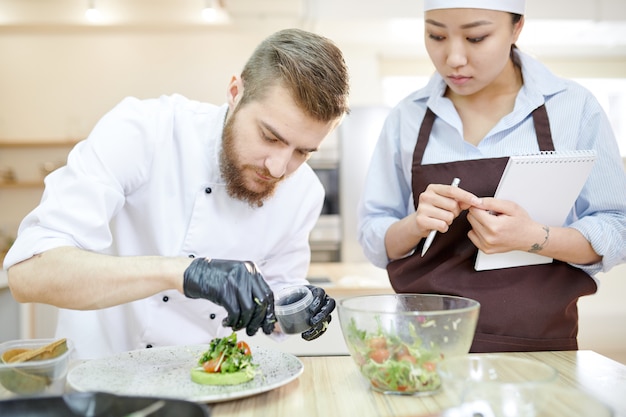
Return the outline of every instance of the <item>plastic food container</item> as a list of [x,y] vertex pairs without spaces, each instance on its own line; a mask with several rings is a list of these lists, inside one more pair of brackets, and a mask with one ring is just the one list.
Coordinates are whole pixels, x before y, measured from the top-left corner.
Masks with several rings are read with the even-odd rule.
[[309,321],[311,316],[308,308],[313,300],[313,295],[307,286],[293,286],[284,289],[277,293],[275,304],[275,313],[283,332],[289,334],[302,333],[310,328]]
[[[59,355],[50,359],[36,360],[14,363],[5,363],[0,360],[0,400],[26,396],[41,396],[60,395],[64,392],[69,363],[73,348],[72,342],[67,339],[67,350]],[[16,349],[37,349],[52,343],[55,339],[31,339],[29,340],[15,340],[0,344],[0,355],[9,350]]]

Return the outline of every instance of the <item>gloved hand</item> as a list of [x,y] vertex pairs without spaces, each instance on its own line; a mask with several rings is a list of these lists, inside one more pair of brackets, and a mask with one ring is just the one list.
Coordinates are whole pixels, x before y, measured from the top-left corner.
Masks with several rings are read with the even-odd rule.
[[183,284],[184,294],[190,298],[203,298],[211,301],[225,308],[228,315],[223,321],[223,326],[230,327],[235,331],[246,328],[246,333],[250,336],[254,335],[261,327],[266,334],[272,333],[276,319],[274,312],[274,295],[253,262],[215,259],[196,258],[185,271]]
[[304,340],[310,341],[315,339],[322,335],[326,330],[332,318],[331,313],[334,309],[336,304],[334,299],[328,296],[322,288],[310,285],[306,285],[311,291],[314,298],[313,301],[309,307],[309,311],[311,312],[311,317],[309,321],[311,328],[302,333],[301,335]]

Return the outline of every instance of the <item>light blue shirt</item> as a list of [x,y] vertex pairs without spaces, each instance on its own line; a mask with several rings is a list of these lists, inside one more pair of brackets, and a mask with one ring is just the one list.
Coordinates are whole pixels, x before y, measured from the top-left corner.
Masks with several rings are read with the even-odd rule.
[[358,210],[358,238],[366,256],[375,266],[385,268],[389,261],[384,244],[384,237],[390,225],[415,211],[411,186],[413,152],[422,120],[427,106],[437,115],[423,159],[424,164],[444,163],[452,161],[499,157],[540,152],[531,114],[534,109],[545,103],[550,123],[555,150],[595,149],[598,159],[565,225],[579,230],[603,258],[601,262],[591,265],[575,265],[592,276],[600,271],[606,271],[626,260],[626,176],[616,140],[605,112],[592,94],[577,83],[557,77],[542,64],[529,56],[518,51],[521,62],[524,83],[517,97],[513,111],[501,119],[477,146],[464,141],[462,122],[451,101],[443,96],[446,86],[441,76],[435,74],[424,88],[412,93],[393,108],[386,120],[372,156],[361,201]]

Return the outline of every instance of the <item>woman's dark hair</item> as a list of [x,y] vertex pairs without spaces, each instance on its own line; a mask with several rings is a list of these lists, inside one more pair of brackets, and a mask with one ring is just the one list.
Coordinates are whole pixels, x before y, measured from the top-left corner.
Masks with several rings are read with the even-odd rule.
[[[518,58],[514,51],[517,47],[514,43],[511,47],[510,56],[513,62],[517,67],[521,67],[521,63]],[[520,22],[523,16],[523,15],[515,13],[510,13],[512,17],[512,24],[514,25]]]

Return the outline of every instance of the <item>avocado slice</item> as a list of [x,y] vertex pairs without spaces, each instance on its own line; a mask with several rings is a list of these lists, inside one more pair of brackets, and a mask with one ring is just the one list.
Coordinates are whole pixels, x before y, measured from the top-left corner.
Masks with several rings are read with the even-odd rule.
[[246,371],[246,370],[228,373],[209,373],[200,368],[191,369],[191,378],[193,382],[205,385],[235,385],[244,383],[253,379],[255,375],[254,372]]

